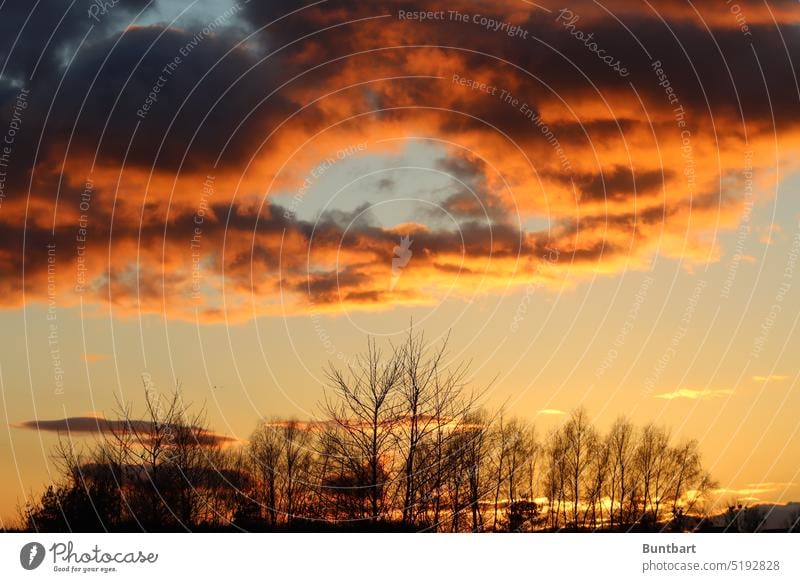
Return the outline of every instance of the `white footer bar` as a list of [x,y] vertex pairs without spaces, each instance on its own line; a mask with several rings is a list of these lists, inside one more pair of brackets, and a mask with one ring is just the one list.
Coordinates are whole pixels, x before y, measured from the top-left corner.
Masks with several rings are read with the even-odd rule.
[[787,534],[373,534],[224,534],[0,534],[0,580],[96,579],[120,581],[167,580],[169,576],[191,576],[197,579],[236,582],[257,576],[260,580],[292,580],[333,582],[458,580],[463,581],[516,580],[718,580],[800,580],[800,536]]

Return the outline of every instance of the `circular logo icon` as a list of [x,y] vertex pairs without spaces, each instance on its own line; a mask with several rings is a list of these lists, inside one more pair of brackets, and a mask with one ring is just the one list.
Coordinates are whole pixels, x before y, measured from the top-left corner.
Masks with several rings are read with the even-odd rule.
[[43,545],[37,542],[30,542],[23,546],[20,552],[20,562],[23,568],[27,570],[33,570],[40,566],[45,557],[45,549]]

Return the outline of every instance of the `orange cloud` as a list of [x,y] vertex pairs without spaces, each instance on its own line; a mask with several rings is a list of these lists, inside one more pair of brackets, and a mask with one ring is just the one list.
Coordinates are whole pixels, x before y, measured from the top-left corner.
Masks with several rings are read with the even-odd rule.
[[[768,199],[777,176],[796,166],[798,99],[788,79],[797,43],[783,44],[776,23],[788,23],[799,14],[795,3],[738,3],[759,61],[743,38],[742,19],[709,1],[695,3],[697,14],[672,0],[658,6],[618,1],[604,5],[626,23],[627,29],[591,1],[574,6],[576,25],[608,53],[624,58],[629,77],[621,78],[557,19],[560,6],[545,1],[545,10],[516,2],[455,2],[448,9],[486,15],[530,33],[517,39],[470,22],[410,22],[397,16],[409,4],[386,0],[359,5],[332,0],[300,11],[242,45],[232,30],[223,29],[193,50],[190,61],[170,72],[150,113],[137,114],[163,67],[192,36],[192,31],[149,26],[102,31],[65,71],[54,56],[38,77],[22,120],[27,131],[14,146],[15,173],[6,180],[0,224],[0,301],[7,307],[57,296],[59,306],[111,302],[117,315],[156,311],[172,318],[238,321],[261,315],[384,309],[484,294],[516,293],[533,284],[574,286],[599,274],[613,276],[627,269],[648,269],[654,255],[681,260],[686,269],[716,261],[731,251],[718,242],[721,231],[736,228],[747,207]],[[435,146],[441,155],[430,167],[452,178],[443,192],[424,192],[414,218],[401,225],[380,223],[370,212],[384,194],[365,185],[357,212],[332,207],[301,220],[286,193],[304,205],[303,186],[321,162],[360,143],[367,146],[342,162],[342,167],[364,158],[392,159],[422,143]],[[251,6],[242,11],[243,24],[254,31],[281,14],[284,4]],[[400,278],[393,275],[393,249],[404,234],[414,238],[413,253]],[[24,81],[26,62],[13,63],[10,80]],[[307,36],[264,59],[266,48]],[[64,75],[63,90],[52,105],[50,88]],[[455,82],[455,76],[494,88],[490,92]],[[2,84],[0,97],[10,104],[14,91]],[[324,175],[314,185],[334,194]],[[45,135],[41,152],[33,136]]]

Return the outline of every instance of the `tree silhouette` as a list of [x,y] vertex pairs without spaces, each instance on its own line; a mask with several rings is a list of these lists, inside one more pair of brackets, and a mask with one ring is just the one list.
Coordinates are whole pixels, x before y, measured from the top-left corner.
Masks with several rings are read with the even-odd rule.
[[[583,407],[572,411],[564,424],[539,440],[531,423],[500,410],[496,415],[476,405],[484,390],[473,390],[468,379],[469,364],[448,362],[447,338],[433,347],[411,329],[402,344],[383,351],[373,339],[350,366],[329,366],[320,419],[299,420],[263,419],[244,443],[227,442],[210,432],[203,412],[184,402],[180,389],[163,398],[145,389],[144,418],[137,418],[131,405],[118,406],[117,421],[98,420],[98,442],[82,447],[62,438],[52,452],[60,478],[21,510],[22,528],[39,531],[216,530],[347,529],[441,531],[680,531],[713,523],[702,510],[715,483],[702,466],[697,441],[673,443],[666,429],[650,424],[638,429],[626,418],[618,418],[604,435],[599,432]],[[761,509],[732,504],[722,518],[726,531],[754,531],[764,526]]]

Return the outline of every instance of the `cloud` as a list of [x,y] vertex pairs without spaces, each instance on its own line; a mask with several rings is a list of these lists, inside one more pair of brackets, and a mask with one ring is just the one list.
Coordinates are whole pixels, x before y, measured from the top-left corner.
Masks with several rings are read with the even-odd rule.
[[720,488],[713,490],[716,495],[747,499],[763,499],[764,495],[792,486],[792,483],[766,482],[762,483],[749,483],[740,488]]
[[670,392],[657,394],[653,397],[667,400],[680,399],[686,399],[693,400],[710,399],[718,397],[721,397],[733,394],[733,390],[727,389],[702,389],[698,390],[692,389],[683,388]]
[[556,409],[541,409],[537,411],[537,414],[544,415],[566,415],[567,413],[563,411]]
[[752,380],[757,383],[780,382],[786,380],[789,376],[783,375],[770,374],[766,376],[761,376],[757,375],[752,377]]
[[[93,434],[110,434],[116,432],[133,431],[145,436],[153,434],[156,429],[156,425],[150,421],[142,420],[113,420],[100,417],[91,417],[85,416],[48,420],[31,420],[13,424],[11,428],[34,430],[46,432],[65,433],[70,435]],[[191,439],[204,446],[217,446],[237,442],[234,438],[195,427],[190,427],[191,431]],[[181,431],[187,428],[174,425],[162,425],[159,430],[168,431]]]

